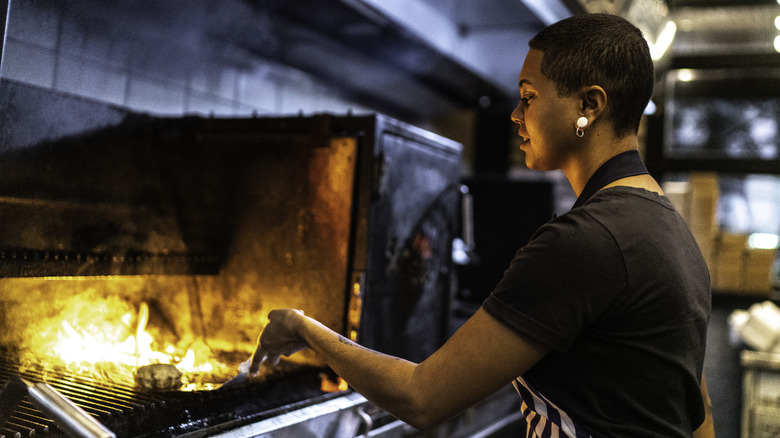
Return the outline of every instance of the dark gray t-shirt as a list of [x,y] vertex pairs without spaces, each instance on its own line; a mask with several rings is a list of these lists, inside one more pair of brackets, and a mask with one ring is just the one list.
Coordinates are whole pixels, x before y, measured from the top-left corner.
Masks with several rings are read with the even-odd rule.
[[486,311],[510,327],[550,346],[552,351],[522,377],[525,382],[594,436],[688,436],[703,420],[704,413],[699,384],[702,372],[711,295],[707,266],[689,229],[667,198],[645,190],[626,187],[616,187],[601,190],[585,204],[547,223],[538,230],[527,245],[519,250],[503,278],[483,305]]

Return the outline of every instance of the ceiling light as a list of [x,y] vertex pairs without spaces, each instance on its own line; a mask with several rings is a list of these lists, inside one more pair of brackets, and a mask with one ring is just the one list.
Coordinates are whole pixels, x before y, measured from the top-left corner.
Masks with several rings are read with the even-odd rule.
[[694,74],[692,70],[686,69],[682,69],[677,72],[677,79],[680,81],[684,82],[688,82],[694,79]]
[[777,52],[780,52],[780,35],[779,35],[775,37],[774,42],[774,47]]
[[[780,15],[778,16],[776,16],[774,22],[775,26],[779,31],[780,29]],[[780,3],[780,0],[778,0],[779,1]]]
[[675,35],[677,27],[674,21],[668,21],[656,40],[654,44],[648,41],[651,57],[654,61],[660,60],[671,45]]
[[749,235],[748,240],[748,247],[754,249],[767,249],[771,250],[780,248],[780,236],[776,234],[766,233],[754,233]]

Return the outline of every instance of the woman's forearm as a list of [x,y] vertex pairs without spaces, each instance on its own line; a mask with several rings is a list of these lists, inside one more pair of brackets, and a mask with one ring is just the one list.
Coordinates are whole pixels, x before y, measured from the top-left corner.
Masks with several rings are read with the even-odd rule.
[[549,351],[548,347],[515,332],[482,310],[477,311],[439,350],[419,364],[371,350],[349,340],[298,310],[281,309],[269,312],[269,320],[260,337],[250,370],[254,374],[262,363],[275,364],[281,356],[287,356],[307,347],[315,352],[352,387],[368,399],[398,418],[420,429],[427,429],[459,413],[506,385],[537,362]]
[[433,412],[434,404],[423,400],[424,393],[415,383],[415,372],[417,364],[363,347],[333,331],[314,319],[301,315],[298,325],[298,332],[308,346],[313,350],[340,376],[362,395],[398,418],[420,429],[425,429],[445,419]]
[[702,397],[704,402],[705,412],[705,418],[703,423],[698,429],[694,431],[693,438],[715,438],[714,423],[712,413],[712,405],[704,375],[702,375],[701,387]]

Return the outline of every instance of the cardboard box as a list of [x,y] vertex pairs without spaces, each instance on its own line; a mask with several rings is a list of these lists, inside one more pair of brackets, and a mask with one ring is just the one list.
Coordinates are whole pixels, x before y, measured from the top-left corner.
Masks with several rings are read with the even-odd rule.
[[691,187],[691,182],[672,181],[668,182],[663,182],[662,189],[666,197],[671,201],[675,208],[689,226],[691,226]]
[[718,234],[718,227],[716,214],[719,197],[717,174],[713,173],[695,172],[690,175],[690,194],[686,196],[690,203],[685,209],[689,219],[689,226],[699,246],[712,274],[717,271],[716,261],[717,251],[715,240]]
[[759,249],[747,248],[745,254],[744,287],[746,292],[758,294],[769,294],[772,287],[772,269],[775,259],[777,251],[773,249]]
[[711,275],[714,279],[713,285],[713,289],[726,292],[742,292],[744,289],[744,258],[747,242],[747,235],[725,232],[721,232],[718,236],[715,263],[714,276],[711,268]]

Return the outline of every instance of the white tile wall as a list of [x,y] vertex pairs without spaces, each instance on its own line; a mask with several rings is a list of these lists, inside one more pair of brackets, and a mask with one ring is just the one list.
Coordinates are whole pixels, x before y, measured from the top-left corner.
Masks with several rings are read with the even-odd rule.
[[1,76],[14,79],[34,85],[47,88],[53,87],[56,62],[57,56],[54,50],[16,39],[8,35],[3,50],[3,59]]
[[137,109],[143,109],[155,114],[172,114],[183,113],[185,109],[185,98],[188,92],[183,84],[175,80],[167,81],[139,74],[130,75],[127,93],[124,104],[130,108]]
[[[338,114],[351,110],[356,113],[369,112],[368,108],[343,100],[318,83],[316,79],[302,72],[267,62],[255,61],[250,65],[231,66],[216,60],[204,63],[206,58],[181,52],[182,47],[160,47],[161,40],[149,45],[149,51],[138,50],[138,45],[125,40],[111,40],[102,33],[85,29],[45,2],[32,0],[20,0],[12,3],[6,44],[3,50],[3,64],[0,77],[76,95],[138,111],[161,115],[193,114],[227,116],[246,116],[254,114],[307,114],[326,111]],[[158,61],[170,53],[171,62],[164,65]],[[138,39],[149,40],[150,35],[138,35]],[[193,59],[190,63],[179,61]]]
[[252,71],[242,73],[236,80],[236,85],[237,99],[241,102],[251,102],[256,103],[258,112],[272,112],[276,110],[281,91],[279,86],[267,86],[271,83],[276,83],[273,77],[273,70],[270,65],[262,65]]
[[58,14],[49,9],[40,7],[36,2],[24,1],[12,2],[12,15],[9,19],[7,25],[7,36],[45,49],[54,50],[56,49],[59,20]]
[[128,87],[128,76],[126,72],[82,57],[59,53],[57,66],[57,74],[54,84],[54,88],[61,91],[86,97],[91,99],[103,101],[122,106],[126,101],[126,95]]

